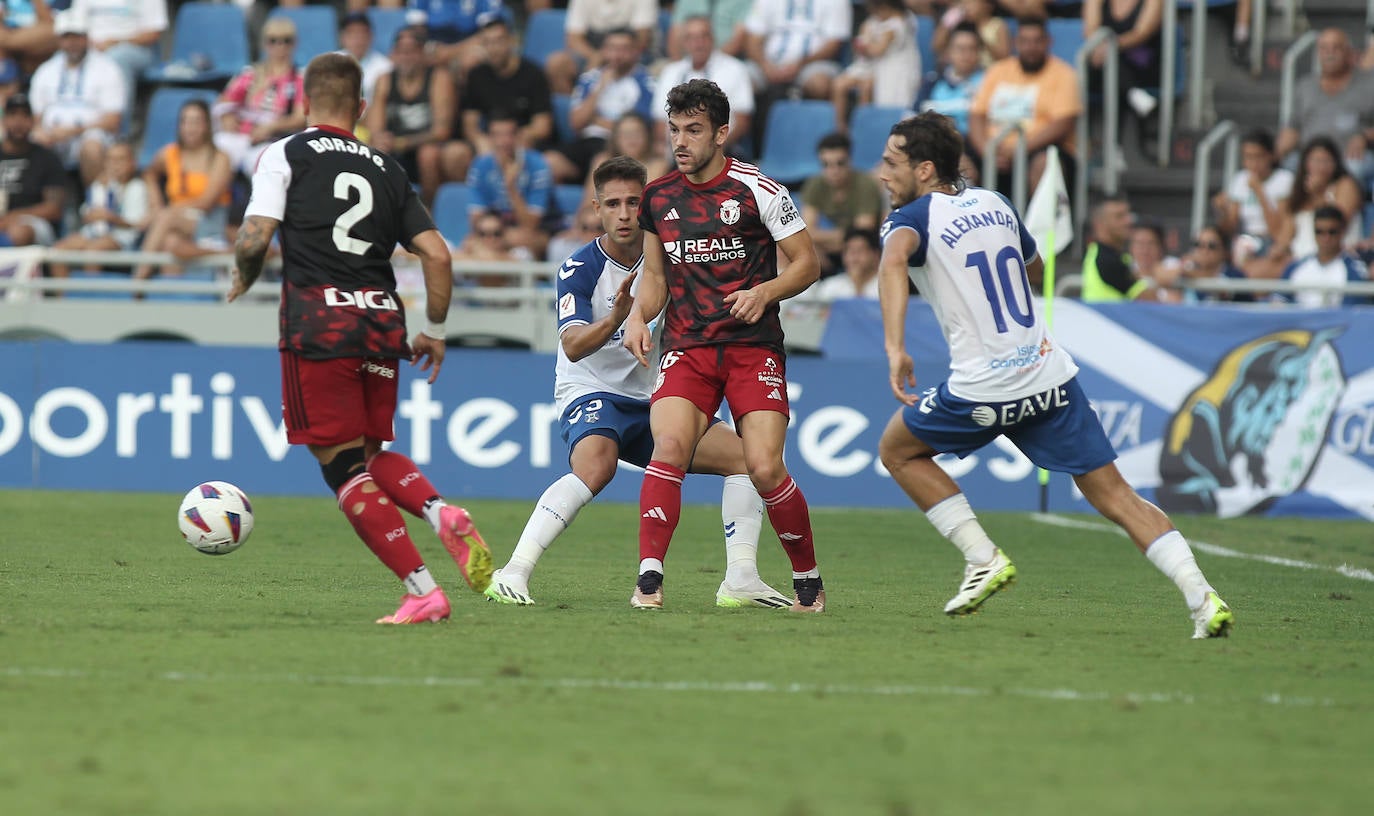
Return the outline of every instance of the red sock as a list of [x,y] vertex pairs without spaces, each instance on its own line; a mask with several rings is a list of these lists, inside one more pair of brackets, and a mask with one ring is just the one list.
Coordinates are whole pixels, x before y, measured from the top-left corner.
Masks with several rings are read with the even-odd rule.
[[375,480],[378,487],[400,507],[413,515],[423,518],[425,506],[431,501],[441,498],[440,494],[409,457],[390,451],[382,451],[375,455],[368,464],[367,469]]
[[681,505],[681,484],[686,471],[657,461],[651,461],[646,469],[641,489],[640,502],[641,515],[639,539],[640,543],[640,559],[651,558],[663,561],[680,517]]
[[788,476],[782,484],[762,497],[765,503],[769,519],[791,563],[794,573],[806,573],[816,568],[812,530],[807,502],[792,478]]
[[350,480],[340,489],[338,496],[339,506],[358,535],[372,552],[403,581],[424,563],[409,535],[403,519],[396,506],[376,484],[369,473],[364,472]]

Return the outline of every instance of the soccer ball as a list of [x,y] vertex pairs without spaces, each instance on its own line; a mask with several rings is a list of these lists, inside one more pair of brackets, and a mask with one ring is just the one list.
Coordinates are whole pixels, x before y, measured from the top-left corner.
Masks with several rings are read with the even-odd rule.
[[186,541],[197,550],[208,555],[222,555],[234,551],[245,542],[253,530],[254,518],[249,498],[237,487],[224,481],[210,481],[198,485],[185,495],[178,512],[178,521],[181,532]]

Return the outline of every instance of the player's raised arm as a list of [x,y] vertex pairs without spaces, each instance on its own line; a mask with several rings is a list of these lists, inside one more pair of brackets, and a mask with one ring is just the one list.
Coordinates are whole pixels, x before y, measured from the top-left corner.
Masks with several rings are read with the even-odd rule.
[[635,317],[627,321],[623,344],[645,367],[649,366],[648,357],[653,347],[652,337],[647,326],[663,309],[667,302],[668,292],[664,270],[667,256],[658,235],[645,231],[644,236],[644,257],[635,304]]
[[407,248],[420,258],[426,289],[426,311],[427,327],[412,340],[412,364],[419,363],[422,371],[430,369],[429,383],[436,382],[446,351],[446,321],[451,301],[453,282],[450,249],[437,229],[429,229],[417,234]]
[[905,391],[906,386],[915,387],[914,362],[906,350],[904,334],[908,302],[908,260],[920,247],[920,236],[913,228],[899,228],[888,231],[884,238],[879,271],[879,292],[884,331],[884,341],[890,369],[889,382],[895,397],[906,405],[913,405],[917,400],[916,394]]
[[564,352],[571,362],[579,361],[603,347],[615,332],[625,323],[632,313],[635,299],[631,292],[638,273],[630,273],[619,286],[613,300],[610,313],[601,319],[589,324],[569,326],[561,332],[560,341]]
[[261,274],[267,252],[280,220],[257,215],[248,215],[239,229],[235,244],[235,268],[232,275],[231,286],[226,298],[228,302],[232,302],[247,291],[254,284]]

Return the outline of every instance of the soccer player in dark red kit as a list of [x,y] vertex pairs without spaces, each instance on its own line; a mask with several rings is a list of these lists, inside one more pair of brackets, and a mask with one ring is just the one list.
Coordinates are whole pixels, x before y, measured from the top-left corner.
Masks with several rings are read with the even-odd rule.
[[[640,491],[640,568],[631,606],[652,609],[662,608],[663,560],[680,517],[682,480],[697,446],[723,399],[728,402],[743,442],[747,470],[794,570],[794,612],[821,612],[825,605],[825,592],[816,561],[807,502],[785,468],[783,454],[789,413],[783,341],[778,302],[803,291],[819,278],[819,261],[809,233],[786,188],[760,173],[757,167],[727,157],[723,151],[729,132],[730,101],[716,84],[696,78],[671,88],[667,98],[668,127],[677,170],[650,183],[645,189],[638,218],[645,233],[643,272],[624,343],[646,366],[652,340],[646,326],[667,306],[663,327],[663,351],[649,416],[655,448]],[[779,271],[779,250],[790,262]]]
[[[283,407],[289,442],[309,446],[348,521],[371,551],[402,581],[407,591],[398,610],[377,622],[402,625],[449,618],[450,602],[431,576],[409,535],[398,507],[429,521],[474,591],[482,592],[490,582],[492,557],[464,508],[448,505],[408,456],[381,450],[381,443],[392,439],[400,359],[408,358],[436,381],[443,359],[452,285],[450,251],[398,162],[371,149],[351,135],[362,110],[360,67],[350,55],[324,54],[311,59],[304,77],[307,129],[268,147],[254,175],[252,195],[235,246],[236,264],[228,300],[237,299],[259,278],[270,240],[280,227],[283,275],[279,346],[282,366]],[[407,345],[405,319],[389,257],[399,242],[420,258],[426,285],[427,327]]]

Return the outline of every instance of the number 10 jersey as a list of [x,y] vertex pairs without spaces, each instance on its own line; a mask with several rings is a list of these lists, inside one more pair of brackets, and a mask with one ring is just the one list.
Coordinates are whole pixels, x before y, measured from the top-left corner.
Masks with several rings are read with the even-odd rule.
[[283,268],[280,348],[313,359],[360,356],[408,357],[404,308],[397,296],[395,278],[390,259],[396,244],[408,245],[417,234],[435,228],[432,219],[414,191],[404,170],[393,158],[370,148],[345,131],[320,125],[274,143],[264,152],[253,178],[253,193],[244,217],[261,216],[278,220]]
[[947,389],[957,397],[974,402],[1014,400],[1062,385],[1078,372],[1070,355],[1054,343],[1036,309],[1025,267],[1037,255],[1036,243],[1011,205],[999,192],[969,187],[956,195],[934,192],[921,197],[894,211],[880,229],[883,242],[897,229],[911,229],[919,235],[921,245],[908,259],[909,272],[919,291],[930,304],[950,349],[951,369]]

